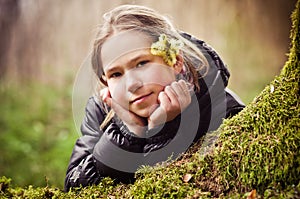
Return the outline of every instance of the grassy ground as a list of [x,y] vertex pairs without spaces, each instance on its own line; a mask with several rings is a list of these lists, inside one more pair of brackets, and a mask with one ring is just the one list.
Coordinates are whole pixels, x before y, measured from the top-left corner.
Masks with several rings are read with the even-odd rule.
[[0,147],[1,154],[0,159],[0,174],[14,179],[13,184],[20,186],[25,186],[32,183],[36,186],[45,186],[46,182],[45,175],[49,179],[49,183],[53,183],[62,188],[66,169],[71,152],[70,149],[74,144],[77,135],[73,124],[71,104],[71,89],[56,89],[51,86],[34,84],[27,84],[22,86],[15,86],[9,85],[9,90],[2,84],[0,88],[0,108],[1,112],[0,123],[1,132],[0,137],[1,142]]
[[114,198],[233,198],[300,198],[300,122],[299,90],[300,74],[300,45],[299,21],[300,15],[300,1],[298,1],[296,9],[292,16],[293,22],[293,28],[291,32],[291,46],[289,58],[279,76],[274,79],[244,110],[234,117],[228,120],[215,132],[208,135],[206,141],[216,140],[215,144],[207,143],[205,156],[199,148],[203,149],[203,142],[199,142],[193,147],[180,159],[170,163],[165,163],[156,167],[146,167],[137,172],[137,181],[131,185],[115,184],[109,178],[105,179],[98,185],[70,191],[69,193],[64,193],[58,188],[48,186],[40,187],[34,187],[30,186],[25,188],[10,186],[10,180],[4,177],[0,178],[0,197],[43,198],[100,198],[105,197]]

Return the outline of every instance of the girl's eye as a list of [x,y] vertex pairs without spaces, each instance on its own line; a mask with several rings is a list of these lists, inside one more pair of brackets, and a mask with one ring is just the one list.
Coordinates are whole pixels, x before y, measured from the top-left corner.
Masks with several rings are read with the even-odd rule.
[[150,61],[146,60],[144,61],[140,61],[137,65],[137,67],[141,67],[145,65]]
[[121,76],[122,74],[120,72],[116,72],[111,74],[110,73],[109,78],[116,78]]

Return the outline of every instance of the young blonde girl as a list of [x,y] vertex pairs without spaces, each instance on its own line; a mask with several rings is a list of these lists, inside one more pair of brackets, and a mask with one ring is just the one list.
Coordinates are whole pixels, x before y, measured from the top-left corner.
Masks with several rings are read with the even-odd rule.
[[223,119],[238,113],[244,106],[227,87],[229,72],[216,52],[202,41],[176,29],[166,17],[147,7],[132,5],[122,5],[103,15],[104,20],[95,39],[92,57],[92,66],[102,85],[101,90],[89,99],[86,108],[86,115],[81,127],[83,136],[76,141],[70,161],[65,182],[65,191],[72,187],[92,185],[99,183],[102,178],[109,176],[117,181],[128,182],[134,182],[134,172],[142,165],[153,165],[162,161],[166,161],[169,157],[176,158],[207,132],[214,130],[219,127]]

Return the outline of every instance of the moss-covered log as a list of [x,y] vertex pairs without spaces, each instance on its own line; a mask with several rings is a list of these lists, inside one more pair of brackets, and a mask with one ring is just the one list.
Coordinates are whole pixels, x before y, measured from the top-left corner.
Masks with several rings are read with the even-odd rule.
[[262,91],[260,95],[241,112],[229,120],[225,120],[222,126],[217,131],[207,135],[206,140],[216,140],[213,145],[207,145],[207,154],[202,156],[203,142],[198,143],[179,160],[154,167],[146,167],[137,172],[137,180],[133,185],[114,184],[112,180],[106,178],[98,185],[75,190],[65,193],[56,188],[48,187],[41,187],[13,188],[10,184],[10,180],[4,177],[0,178],[0,197],[43,198],[100,198],[104,197],[117,198],[200,198],[248,198],[300,198],[300,116],[299,97],[300,67],[299,63],[300,47],[299,18],[300,1],[299,0],[292,15],[291,46],[288,59],[280,74]]

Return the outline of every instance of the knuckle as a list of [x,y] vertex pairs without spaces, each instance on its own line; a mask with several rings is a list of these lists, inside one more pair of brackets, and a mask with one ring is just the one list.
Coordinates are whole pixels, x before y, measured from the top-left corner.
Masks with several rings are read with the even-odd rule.
[[171,86],[177,85],[179,83],[175,81],[171,83]]

